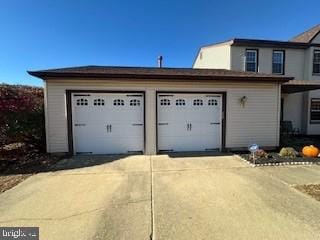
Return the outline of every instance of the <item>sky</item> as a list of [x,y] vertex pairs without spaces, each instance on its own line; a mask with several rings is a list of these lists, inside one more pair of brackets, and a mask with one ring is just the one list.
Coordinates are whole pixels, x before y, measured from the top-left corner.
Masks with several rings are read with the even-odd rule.
[[27,74],[26,70],[39,70],[64,67],[87,65],[134,66],[157,66],[157,56],[162,55],[164,59],[164,67],[191,67],[198,50],[203,45],[209,44],[234,38],[245,38],[287,40],[311,27],[320,23],[320,0],[299,1],[295,0],[226,0],[222,1],[200,0],[118,0],[111,1],[104,0],[0,0],[0,83],[18,84],[42,86],[42,81]]

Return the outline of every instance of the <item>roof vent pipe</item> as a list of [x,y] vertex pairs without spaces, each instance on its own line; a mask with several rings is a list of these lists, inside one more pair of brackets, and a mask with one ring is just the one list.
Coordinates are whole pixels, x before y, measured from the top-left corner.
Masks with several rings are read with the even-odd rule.
[[163,58],[162,56],[158,56],[158,67],[161,68],[162,68],[162,64]]

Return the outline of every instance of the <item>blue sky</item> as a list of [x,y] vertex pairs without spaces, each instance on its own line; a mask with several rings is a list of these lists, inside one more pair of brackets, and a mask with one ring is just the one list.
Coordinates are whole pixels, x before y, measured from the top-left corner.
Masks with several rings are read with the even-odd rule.
[[42,85],[42,81],[28,75],[25,70],[36,70],[60,67],[88,65],[156,66],[156,59],[159,54],[164,55],[164,66],[171,67],[191,67],[199,46],[236,37],[266,39],[286,40],[320,22],[319,12],[320,4],[319,0],[300,1],[292,0],[241,0],[218,1],[202,0],[116,0],[112,1],[80,0],[0,0],[0,82],[15,84]]

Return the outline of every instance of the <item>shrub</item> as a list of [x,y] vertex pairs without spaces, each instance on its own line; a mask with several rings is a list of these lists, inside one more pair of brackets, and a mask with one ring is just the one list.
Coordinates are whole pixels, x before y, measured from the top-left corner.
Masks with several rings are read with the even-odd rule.
[[298,153],[297,152],[294,148],[290,147],[285,147],[281,149],[279,154],[281,157],[294,158],[296,157]]
[[16,142],[23,142],[34,145],[41,150],[45,150],[45,132],[43,98],[43,88],[1,84],[0,89],[0,146]]

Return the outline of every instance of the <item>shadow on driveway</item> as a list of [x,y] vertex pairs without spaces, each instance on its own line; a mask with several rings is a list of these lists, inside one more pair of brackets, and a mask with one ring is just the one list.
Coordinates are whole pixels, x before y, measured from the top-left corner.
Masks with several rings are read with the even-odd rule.
[[[18,174],[33,174],[47,172],[53,172],[57,171],[66,170],[78,169],[96,166],[102,165],[110,163],[129,158],[148,156],[146,155],[123,154],[107,155],[80,155],[71,157],[50,155],[48,154],[46,161],[37,161],[37,159],[29,163],[21,165],[17,163],[10,166],[4,171],[0,175],[2,176],[6,176]],[[208,157],[227,156],[231,156],[234,154],[230,153],[219,152],[213,151],[215,152],[209,151],[211,152],[189,152],[169,153],[165,153],[155,156],[160,157],[165,155],[173,159],[178,160],[186,158]]]
[[68,157],[64,156],[52,156],[48,155],[47,160],[42,162],[35,160],[30,163],[24,164],[14,163],[1,173],[0,172],[0,176],[6,176],[20,174],[32,174],[48,172],[53,172],[63,170],[79,169],[89,167],[102,165],[108,163],[114,162],[134,155],[127,155],[121,154],[123,155],[88,155]]

